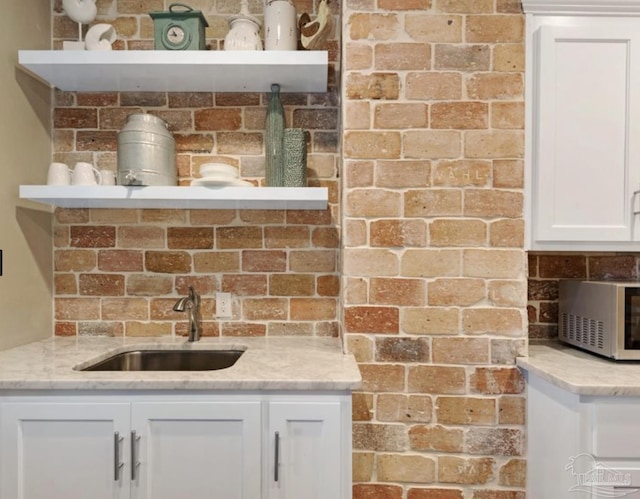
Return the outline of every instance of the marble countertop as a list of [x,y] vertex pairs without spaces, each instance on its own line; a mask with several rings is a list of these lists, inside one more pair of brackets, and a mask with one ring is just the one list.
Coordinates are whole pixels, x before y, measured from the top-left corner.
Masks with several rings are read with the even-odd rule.
[[[319,337],[229,338],[204,338],[192,344],[184,338],[163,337],[145,338],[73,337],[54,337],[0,352],[0,390],[45,390],[49,389],[86,390],[132,389],[137,390],[213,390],[351,390],[360,387],[361,376],[354,357],[343,353],[339,339]],[[241,349],[245,351],[232,367],[214,371],[132,371],[128,372],[82,371],[73,368],[81,368],[119,352],[137,349]]]
[[548,381],[570,392],[581,395],[604,396],[640,396],[640,361],[613,361],[591,354],[563,344],[550,342],[546,344],[529,344],[528,357],[518,357],[517,364],[520,368]]

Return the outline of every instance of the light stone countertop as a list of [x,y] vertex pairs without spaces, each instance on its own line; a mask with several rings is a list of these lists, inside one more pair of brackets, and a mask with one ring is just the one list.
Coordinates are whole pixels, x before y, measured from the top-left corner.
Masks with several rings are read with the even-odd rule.
[[528,357],[518,357],[517,364],[520,368],[572,393],[581,395],[600,396],[640,396],[640,361],[613,361],[577,349],[564,344],[551,342],[547,344],[529,344]]
[[[163,337],[143,338],[76,337],[55,337],[9,349],[0,351],[0,390],[44,390],[53,389],[76,390],[276,390],[351,390],[360,387],[361,376],[354,357],[343,353],[339,339],[319,337],[229,338],[203,338],[198,342],[190,343],[184,338]],[[213,371],[133,371],[128,372],[86,371],[73,370],[77,366],[85,366],[119,352],[137,349],[239,349],[246,350],[232,367]]]

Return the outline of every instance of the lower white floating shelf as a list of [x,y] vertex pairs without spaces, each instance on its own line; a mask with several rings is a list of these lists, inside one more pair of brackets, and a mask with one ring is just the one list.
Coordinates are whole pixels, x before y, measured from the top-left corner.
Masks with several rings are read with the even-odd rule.
[[226,187],[182,186],[143,186],[139,187],[121,186],[68,186],[22,185],[18,188],[20,198],[65,208],[98,208],[209,209],[316,210],[326,210],[328,203],[328,187]]

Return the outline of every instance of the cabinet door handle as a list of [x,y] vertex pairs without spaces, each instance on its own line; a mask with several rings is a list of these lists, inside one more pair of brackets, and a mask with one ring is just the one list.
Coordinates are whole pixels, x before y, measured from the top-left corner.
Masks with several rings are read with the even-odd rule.
[[120,471],[124,464],[125,463],[120,462],[120,443],[123,439],[117,431],[114,434],[114,481],[119,481],[120,477]]
[[136,445],[140,439],[135,430],[131,432],[131,480],[135,481],[137,477],[137,469],[141,463],[137,459]]
[[275,431],[274,462],[274,481],[277,482],[279,481],[279,461],[280,445],[280,441],[279,432]]
[[639,193],[640,195],[640,190],[637,190],[633,192],[632,200],[633,210],[633,214],[636,215],[640,214],[640,210],[636,209],[636,199],[638,195]]

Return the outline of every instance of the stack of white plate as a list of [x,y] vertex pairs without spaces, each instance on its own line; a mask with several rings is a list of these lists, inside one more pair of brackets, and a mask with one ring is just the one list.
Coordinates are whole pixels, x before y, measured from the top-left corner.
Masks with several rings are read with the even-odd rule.
[[203,163],[200,168],[200,173],[202,178],[192,180],[191,185],[194,186],[254,186],[251,183],[240,179],[239,176],[238,169],[233,166],[221,163]]

